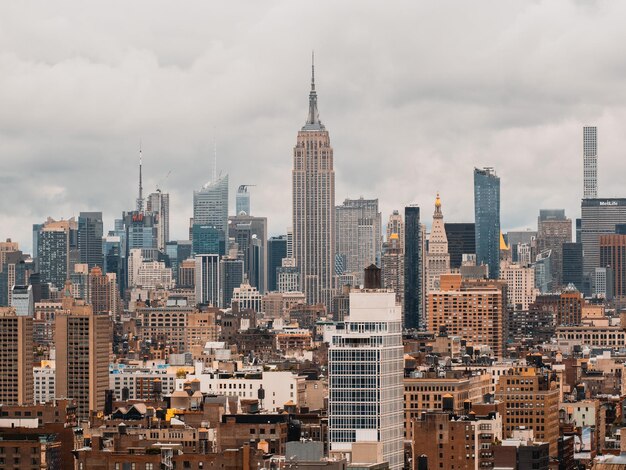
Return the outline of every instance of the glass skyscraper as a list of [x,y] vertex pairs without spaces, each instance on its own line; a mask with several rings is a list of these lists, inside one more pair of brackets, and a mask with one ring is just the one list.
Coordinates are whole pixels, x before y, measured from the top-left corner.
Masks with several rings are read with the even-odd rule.
[[482,169],[474,168],[474,175],[475,232],[476,256],[477,265],[483,264],[488,265],[489,278],[498,280],[500,269],[500,210],[500,179],[493,168],[487,167]]
[[420,210],[418,206],[407,206],[405,209],[405,250],[404,267],[405,271],[404,282],[404,327],[417,329],[421,327],[422,313],[422,278],[423,264],[422,259],[423,255],[422,251],[423,245],[422,235],[420,223]]

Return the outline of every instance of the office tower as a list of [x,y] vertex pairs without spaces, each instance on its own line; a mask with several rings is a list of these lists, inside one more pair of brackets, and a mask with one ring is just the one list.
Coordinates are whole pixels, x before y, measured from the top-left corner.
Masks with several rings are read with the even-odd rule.
[[444,226],[448,243],[448,250],[450,257],[450,269],[458,269],[461,267],[463,254],[476,254],[475,235],[475,223],[445,223]]
[[600,267],[610,267],[612,272],[612,284],[609,290],[613,295],[615,300],[621,305],[626,301],[626,235],[618,234],[612,235],[602,235],[600,238]]
[[76,301],[72,298],[68,281],[64,290],[63,305],[63,313],[57,313],[55,320],[54,340],[56,351],[56,390],[57,396],[74,398],[77,402],[77,416],[84,419],[92,413],[104,410],[105,392],[109,387],[109,354],[112,337],[111,324],[108,313],[95,314],[91,306],[83,301]]
[[299,271],[293,258],[284,258],[281,263],[281,267],[277,268],[277,290],[282,293],[287,292],[294,292],[299,291],[300,288]]
[[29,284],[30,277],[34,271],[34,263],[30,260],[19,250],[14,251],[7,251],[2,254],[3,263],[0,267],[0,306],[10,306],[12,301],[12,292],[13,286],[20,285],[25,285]]
[[587,276],[593,276],[596,267],[600,267],[600,236],[614,234],[617,225],[626,223],[626,198],[614,198],[612,199],[583,199],[581,209],[581,240],[583,247],[584,258],[583,261],[583,274]]
[[553,280],[553,259],[551,250],[544,250],[538,254],[534,265],[535,273],[535,286],[542,293],[552,292]]
[[294,254],[293,243],[294,243],[293,236],[293,230],[290,226],[287,229],[287,258],[294,258]]
[[504,437],[511,437],[514,430],[529,429],[533,431],[533,436],[535,440],[549,443],[551,457],[557,457],[557,440],[559,436],[559,388],[547,372],[543,372],[531,367],[509,369],[506,375],[502,375],[497,383],[495,398],[504,404],[506,411],[503,415]]
[[226,245],[225,234],[219,229],[211,225],[192,224],[192,255],[205,254],[224,254]]
[[104,274],[100,267],[95,267],[90,270],[88,275],[89,295],[89,302],[92,306],[94,313],[110,313],[115,319],[121,312],[121,301],[118,288],[116,281],[116,276],[114,273]]
[[102,247],[103,229],[102,212],[80,212],[78,220],[78,247],[80,255],[79,259],[80,263],[87,264],[90,269],[96,266],[103,267],[103,256]]
[[384,248],[382,257],[381,266],[382,283],[384,288],[391,290],[396,294],[396,302],[404,309],[404,255],[402,251],[402,245],[400,239],[400,235],[393,231],[389,236]]
[[505,281],[507,285],[507,302],[510,307],[517,311],[527,311],[529,307],[534,301],[537,294],[537,290],[535,286],[535,271],[534,267],[528,266],[523,266],[519,264],[504,263],[501,267],[501,279]]
[[387,223],[386,232],[386,238],[388,241],[393,233],[398,234],[399,247],[403,255],[404,253],[404,237],[405,239],[404,222],[402,216],[398,210],[393,210],[392,214],[390,215]]
[[309,113],[305,124],[298,133],[297,141],[293,154],[292,188],[293,255],[300,270],[301,291],[305,293],[309,304],[324,303],[330,310],[331,304],[334,271],[335,249],[335,176],[333,166],[333,150],[330,143],[329,133],[319,119],[314,78],[314,68],[312,68],[311,90],[309,96]]
[[328,409],[329,455],[354,453],[359,443],[378,442],[382,444],[382,460],[388,462],[390,469],[402,469],[404,461],[403,454],[403,362],[402,329],[400,308],[396,304],[395,296],[392,292],[370,291],[351,292],[349,297],[350,313],[343,330],[339,330],[333,335],[328,352],[329,394]]
[[507,288],[505,282],[497,280],[463,280],[460,274],[441,275],[440,290],[430,292],[428,296],[428,330],[434,332],[444,329],[449,336],[460,336],[473,346],[488,345],[496,357],[503,358],[505,351],[505,340],[507,328]]
[[228,232],[228,188],[229,186],[228,175],[214,179],[207,183],[199,191],[194,191],[193,198],[193,223],[206,226],[213,226],[226,236]]
[[404,328],[418,329],[423,326],[422,321],[423,317],[422,304],[423,263],[422,259],[423,255],[423,237],[422,228],[420,222],[420,211],[418,206],[407,206],[405,209],[405,230],[404,277]]
[[511,250],[512,262],[517,263],[523,266],[529,265],[533,261],[536,250],[536,245],[537,231],[527,230],[521,230],[519,231],[511,231],[507,232],[506,237],[507,242]]
[[169,259],[174,279],[177,284],[179,281],[179,268],[181,263],[192,256],[192,242],[189,240],[180,240],[178,241],[170,241],[166,243],[166,253]]
[[556,291],[563,285],[561,277],[562,269],[562,244],[571,242],[572,238],[572,221],[566,217],[564,209],[542,209],[538,218],[538,228],[536,242],[537,252],[540,253],[546,250],[551,250],[552,254],[551,264],[552,274],[552,283],[551,290]]
[[243,260],[231,258],[225,255],[220,261],[220,274],[221,278],[220,282],[221,290],[221,299],[219,304],[224,308],[227,308],[231,306],[231,300],[234,289],[239,287],[244,281],[244,265]]
[[596,297],[606,300],[607,302],[611,302],[613,299],[613,270],[610,266],[608,267],[599,267],[595,269],[594,284],[594,293]]
[[484,264],[488,266],[490,279],[499,279],[500,239],[500,180],[493,168],[488,167],[482,169],[474,168],[474,194],[475,216],[475,237],[477,265]]
[[18,315],[13,307],[0,307],[0,358],[0,403],[4,405],[28,405],[33,403],[33,316]]
[[34,297],[32,285],[14,285],[12,288],[12,293],[10,303],[18,316],[34,316]]
[[268,268],[267,289],[268,292],[277,291],[277,269],[281,267],[283,258],[287,257],[287,235],[281,235],[274,237],[270,237],[267,244],[267,264]]
[[562,283],[566,286],[571,283],[580,291],[583,292],[583,248],[581,243],[564,243],[563,246],[562,271]]
[[206,304],[215,307],[220,307],[220,295],[221,291],[220,280],[220,256],[217,254],[202,254],[195,256],[195,296],[197,304]]
[[266,292],[267,272],[267,218],[263,217],[255,217],[247,215],[229,216],[228,225],[228,237],[237,244],[237,254],[244,262],[244,268],[248,281],[261,292]]
[[187,289],[195,289],[195,265],[196,263],[194,258],[180,261],[178,272],[179,270],[177,287]]
[[122,243],[122,237],[109,234],[103,238],[102,242],[103,260],[103,272],[115,274],[120,293],[123,293],[124,284],[124,280],[126,276],[125,269],[125,248]]
[[14,252],[19,250],[19,246],[17,242],[12,242],[10,238],[5,241],[0,243],[0,272],[6,260],[6,253]]
[[160,189],[157,189],[156,192],[150,194],[147,199],[146,204],[147,212],[151,212],[156,215],[157,225],[157,248],[163,252],[169,239],[169,212],[170,202],[168,193],[162,193]]
[[248,192],[248,188],[255,185],[239,185],[236,195],[236,215],[251,215],[250,200],[250,193]]
[[585,126],[583,129],[583,162],[584,166],[583,185],[583,199],[596,199],[598,194],[597,189],[597,127],[593,126]]
[[126,257],[131,249],[145,249],[143,248],[157,249],[157,216],[149,212],[142,212],[132,211],[123,213],[123,222],[126,244]]
[[356,199],[346,199],[342,205],[336,206],[336,229],[335,254],[341,256],[344,262],[343,269],[339,274],[354,274],[359,285],[363,284],[363,269],[372,264],[380,264],[381,250],[382,246],[381,239],[381,214],[378,210],[378,199],[366,199],[362,198]]
[[60,290],[63,288],[66,280],[73,271],[75,265],[79,259],[79,255],[77,235],[78,226],[74,219],[56,221],[48,217],[48,220],[44,223],[38,236],[38,264],[42,282],[50,284]]
[[439,287],[439,278],[441,274],[446,274],[450,272],[450,256],[448,252],[448,243],[444,226],[443,215],[441,209],[441,201],[438,193],[435,203],[435,208],[428,246],[428,250],[425,259],[425,270],[426,274],[425,283],[425,294]]

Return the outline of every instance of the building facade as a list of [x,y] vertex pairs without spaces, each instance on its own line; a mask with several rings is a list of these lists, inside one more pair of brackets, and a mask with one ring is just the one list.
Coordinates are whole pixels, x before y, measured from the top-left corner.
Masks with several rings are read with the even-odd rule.
[[475,217],[475,236],[477,265],[484,264],[488,266],[490,279],[499,279],[500,243],[500,179],[493,168],[486,168],[480,169],[474,168],[474,195]]

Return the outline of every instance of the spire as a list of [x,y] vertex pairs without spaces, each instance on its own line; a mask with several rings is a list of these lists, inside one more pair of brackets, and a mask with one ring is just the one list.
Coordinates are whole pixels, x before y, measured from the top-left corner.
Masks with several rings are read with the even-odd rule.
[[142,213],[143,209],[143,198],[142,175],[142,153],[141,142],[140,140],[139,153],[139,188],[137,202],[136,200],[137,206],[137,211]]
[[317,106],[317,96],[315,88],[315,81],[314,58],[314,52],[312,52],[312,67],[311,84],[311,88],[309,96],[309,111],[307,120],[303,130],[323,130],[324,127],[319,118],[319,114]]
[[434,217],[440,218],[444,218],[443,217],[441,210],[441,201],[439,193],[438,192],[436,197],[435,204],[435,208]]

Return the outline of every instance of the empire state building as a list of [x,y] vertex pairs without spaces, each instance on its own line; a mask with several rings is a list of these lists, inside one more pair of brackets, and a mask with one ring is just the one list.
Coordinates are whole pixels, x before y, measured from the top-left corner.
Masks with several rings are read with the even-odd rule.
[[311,89],[309,95],[309,111],[307,121],[298,133],[297,140],[293,155],[292,189],[293,207],[293,247],[294,255],[300,274],[300,286],[305,294],[309,304],[323,303],[329,308],[331,304],[334,272],[335,242],[335,176],[333,166],[333,150],[330,144],[329,133],[319,119],[314,77],[314,65],[312,65]]

